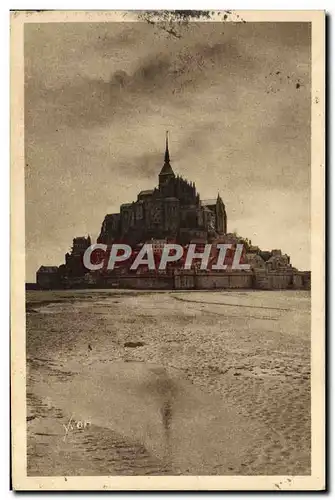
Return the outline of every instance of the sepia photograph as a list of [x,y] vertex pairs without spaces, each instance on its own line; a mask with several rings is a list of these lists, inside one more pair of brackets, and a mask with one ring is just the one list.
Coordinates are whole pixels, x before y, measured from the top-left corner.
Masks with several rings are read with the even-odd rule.
[[11,13],[11,100],[12,298],[11,325],[13,486],[18,490],[319,490],[325,489],[324,435],[324,13],[320,11],[253,11],[163,10],[159,11],[19,11]]

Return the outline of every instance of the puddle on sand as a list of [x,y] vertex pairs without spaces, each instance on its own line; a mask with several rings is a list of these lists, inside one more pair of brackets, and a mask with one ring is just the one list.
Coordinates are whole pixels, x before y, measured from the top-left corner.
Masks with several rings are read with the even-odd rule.
[[[134,474],[124,456],[132,456],[134,470],[143,471],[138,473],[145,474],[146,466],[163,474],[231,474],[233,469],[237,474],[241,464],[246,462],[248,446],[257,439],[257,427],[252,429],[252,423],[244,421],[233,408],[227,408],[223,401],[202,392],[183,378],[177,370],[167,371],[164,367],[147,363],[137,363],[112,362],[108,364],[100,363],[85,367],[71,363],[71,376],[67,365],[67,377],[51,377],[47,370],[32,370],[30,390],[39,401],[48,401],[49,408],[58,408],[59,416],[44,417],[44,423],[35,419],[31,424],[36,450],[45,439],[58,440],[58,456],[72,456],[72,463],[77,463],[77,469],[85,472],[90,463],[90,474]],[[64,427],[72,416],[73,421],[89,421],[92,426],[89,430],[96,429],[92,435],[85,429],[72,435],[64,450],[62,442]],[[51,433],[50,428],[58,428],[57,436],[36,436],[36,432]],[[150,467],[142,458],[150,456]],[[62,474],[70,475],[68,471],[63,470]],[[36,429],[45,425],[45,430]],[[82,462],[80,467],[78,463],[80,456]],[[115,463],[116,449],[118,458]],[[49,470],[48,474],[57,474]]]

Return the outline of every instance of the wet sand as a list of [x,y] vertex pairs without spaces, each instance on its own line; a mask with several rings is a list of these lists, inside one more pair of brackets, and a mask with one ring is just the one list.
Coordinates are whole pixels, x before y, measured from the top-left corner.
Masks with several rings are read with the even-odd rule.
[[[264,474],[310,474],[310,296],[308,292],[285,291],[281,292],[138,292],[107,290],[106,291],[27,292],[27,345],[28,475],[89,475]],[[128,341],[137,347],[124,347]],[[71,418],[71,424],[67,434],[65,429]]]

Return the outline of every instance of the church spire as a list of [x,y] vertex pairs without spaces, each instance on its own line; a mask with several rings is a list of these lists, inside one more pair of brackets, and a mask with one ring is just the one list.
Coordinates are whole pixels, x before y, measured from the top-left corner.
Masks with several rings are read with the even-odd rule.
[[175,177],[175,175],[170,164],[169,148],[168,141],[168,132],[166,132],[166,146],[164,158],[164,164],[159,175],[159,186],[161,186],[168,180]]
[[166,146],[164,160],[166,164],[167,162],[167,165],[170,161],[169,151],[168,142],[168,131],[166,131]]

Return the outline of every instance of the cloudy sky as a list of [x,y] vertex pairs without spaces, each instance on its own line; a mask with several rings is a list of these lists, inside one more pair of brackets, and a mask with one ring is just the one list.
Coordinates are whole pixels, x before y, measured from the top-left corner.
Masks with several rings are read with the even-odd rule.
[[66,23],[26,24],[25,29],[25,132],[27,280],[34,281],[36,271],[41,264],[60,265],[74,237],[88,234],[97,238],[105,214],[119,211],[119,204],[134,200],[140,190],[154,187],[163,162],[165,131],[169,129],[171,164],[176,172],[195,182],[202,198],[216,197],[218,190],[226,205],[229,232],[236,231],[264,249],[280,248],[291,256],[293,265],[302,269],[310,269],[310,25],[305,23],[195,23],[180,29],[178,38],[150,23]]

